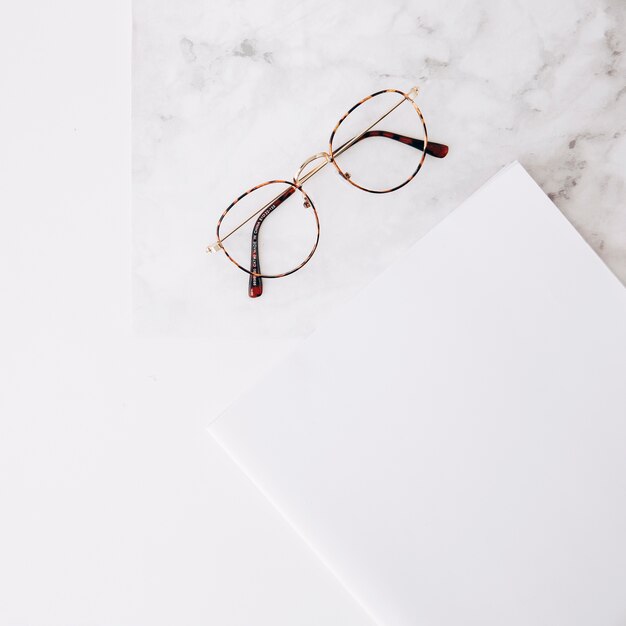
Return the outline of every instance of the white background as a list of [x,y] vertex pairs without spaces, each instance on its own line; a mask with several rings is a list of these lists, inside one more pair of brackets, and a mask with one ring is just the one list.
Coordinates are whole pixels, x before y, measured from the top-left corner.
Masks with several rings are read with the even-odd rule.
[[[156,98],[135,98],[135,130],[145,138],[143,121],[156,117],[154,140],[137,150],[136,172],[135,252],[148,249],[149,255],[135,259],[135,323],[142,337],[131,334],[130,94],[131,20],[129,3],[64,1],[3,4],[1,20],[0,174],[2,317],[0,417],[0,625],[81,624],[365,624],[369,621],[204,433],[205,426],[248,382],[310,331],[325,312],[369,280],[505,162],[518,157],[621,278],[626,274],[623,258],[623,117],[620,106],[623,36],[619,2],[537,3],[532,12],[499,3],[419,3],[408,15],[379,14],[383,4],[343,6],[337,3],[249,3],[137,2],[137,9],[157,18],[156,47],[135,49],[153,61],[136,67],[166,70],[179,62],[183,79],[154,80]],[[289,176],[305,156],[323,147],[330,129],[346,107],[379,86],[411,87],[417,72],[432,139],[450,142],[458,157],[424,170],[420,184],[384,204],[391,221],[381,223],[378,203],[368,196],[365,216],[350,201],[357,192],[329,174],[314,192],[319,209],[341,203],[348,215],[322,214],[328,241],[316,262],[320,272],[270,287],[257,308],[245,296],[245,277],[221,263],[211,265],[201,253],[225,200],[243,188],[279,173]],[[245,39],[254,41],[254,49],[273,54],[276,77],[263,92],[261,78],[246,84],[246,65],[229,74],[222,105],[248,120],[222,169],[213,166],[211,101],[193,99],[193,80],[214,77],[212,59],[224,56],[201,42],[222,32],[226,63],[264,63],[246,56]],[[160,139],[162,96],[193,115],[174,122],[183,133]],[[199,70],[185,59],[181,39],[197,40],[207,62]],[[162,206],[153,239],[140,226],[154,204]],[[253,118],[237,102],[241,92],[267,107]],[[347,225],[378,251],[361,257]],[[143,168],[160,152],[165,158],[151,174]],[[137,44],[149,32],[137,12]],[[497,53],[508,39],[516,43],[509,57]],[[264,159],[271,141],[277,148],[277,160]],[[274,87],[281,87],[282,100],[267,100]],[[313,287],[314,298],[302,300],[306,284]],[[230,97],[227,87],[241,83],[241,91]],[[296,107],[316,115],[289,116]],[[190,211],[183,220],[170,206]],[[171,85],[190,90],[184,99]],[[413,212],[418,199],[426,213]],[[268,45],[262,26],[271,29]]]
[[[264,624],[280,625],[336,623],[359,626],[370,622],[205,432],[206,416],[214,407],[210,342],[134,340],[130,332],[130,8],[125,2],[65,2],[16,4],[3,8],[0,30],[3,96],[0,100],[2,315],[0,422],[0,625],[5,626]],[[223,381],[223,395],[232,395],[239,381]]]

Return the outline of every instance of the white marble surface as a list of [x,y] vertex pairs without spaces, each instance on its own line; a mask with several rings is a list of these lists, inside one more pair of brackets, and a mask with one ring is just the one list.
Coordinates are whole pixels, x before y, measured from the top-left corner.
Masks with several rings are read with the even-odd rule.
[[[517,158],[621,280],[626,280],[626,242],[625,177],[626,147],[625,4],[619,0],[533,2],[443,1],[284,2],[276,0],[227,2],[136,0],[134,6],[134,305],[136,329],[149,333],[209,337],[220,351],[232,338],[242,344],[268,341],[278,351],[309,332],[331,308],[359,288],[443,218],[502,165]],[[357,191],[329,170],[307,186],[318,207],[323,232],[318,252],[306,268],[288,278],[266,282],[265,295],[254,301],[247,297],[247,277],[223,258],[207,257],[203,248],[214,239],[215,221],[234,196],[265,179],[291,177],[304,157],[326,148],[331,129],[344,111],[360,98],[382,87],[407,89],[415,83],[422,87],[418,101],[426,118],[431,139],[450,144],[450,154],[443,162],[430,159],[413,183],[393,194],[378,196]],[[247,357],[229,342],[234,361]]]

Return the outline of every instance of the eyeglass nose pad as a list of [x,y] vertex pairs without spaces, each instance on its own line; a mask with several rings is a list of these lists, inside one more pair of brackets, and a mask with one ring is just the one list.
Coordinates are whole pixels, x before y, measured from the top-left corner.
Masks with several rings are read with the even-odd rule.
[[406,94],[407,96],[410,100],[414,100],[414,98],[418,96],[419,92],[419,87],[417,86],[413,86],[410,91]]

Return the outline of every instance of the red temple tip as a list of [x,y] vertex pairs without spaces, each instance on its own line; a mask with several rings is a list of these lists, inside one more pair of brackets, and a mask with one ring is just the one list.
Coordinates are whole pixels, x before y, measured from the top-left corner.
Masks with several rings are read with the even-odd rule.
[[428,142],[426,151],[432,155],[438,158],[444,158],[448,153],[449,149],[447,145],[432,142]]
[[255,298],[261,296],[263,292],[263,288],[262,285],[255,285],[257,286],[252,286],[249,291],[249,295],[251,298]]

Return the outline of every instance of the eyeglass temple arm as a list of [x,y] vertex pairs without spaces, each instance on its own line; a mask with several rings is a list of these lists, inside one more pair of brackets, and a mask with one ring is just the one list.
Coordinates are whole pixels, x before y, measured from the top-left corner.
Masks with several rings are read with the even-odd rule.
[[263,292],[263,285],[262,278],[256,274],[261,274],[259,254],[259,242],[258,237],[261,226],[266,218],[288,198],[295,192],[296,187],[288,187],[285,191],[278,196],[259,216],[256,221],[253,228],[251,242],[251,254],[249,284],[249,296],[253,298],[261,296]]
[[[249,285],[249,296],[253,298],[261,296],[263,292],[262,278],[253,274],[261,274],[259,254],[259,233],[261,226],[268,215],[294,193],[295,187],[290,187],[279,195],[268,208],[263,211],[255,223],[252,234],[251,247],[251,255]],[[356,139],[352,145],[368,137],[385,137],[409,145],[420,150],[424,150],[424,144],[422,140],[399,134],[380,130],[369,130]],[[425,153],[437,158],[444,158],[448,153],[449,149],[447,145],[428,141]],[[351,140],[338,148],[337,151],[342,150]]]
[[[379,130],[369,130],[357,138],[353,145],[365,138],[372,137],[385,137],[411,146],[420,150],[424,150],[424,141],[411,137],[387,131]],[[428,141],[425,152],[429,155],[438,158],[444,158],[448,153],[449,149],[447,145]],[[332,152],[338,152],[352,141],[350,140]]]

